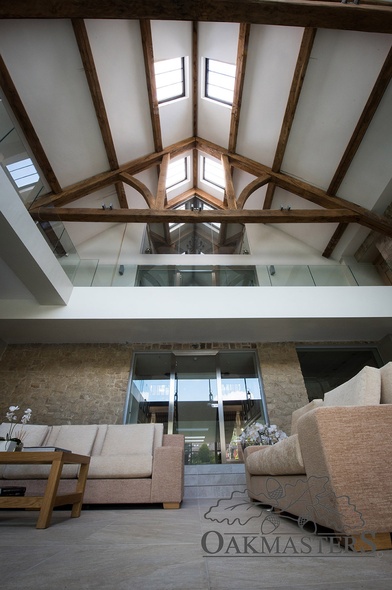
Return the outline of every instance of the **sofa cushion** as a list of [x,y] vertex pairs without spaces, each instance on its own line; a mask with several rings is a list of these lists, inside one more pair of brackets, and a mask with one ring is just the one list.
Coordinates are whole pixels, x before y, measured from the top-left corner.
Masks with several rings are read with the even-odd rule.
[[107,424],[101,424],[97,425],[97,433],[94,442],[92,450],[91,455],[100,455],[102,449],[103,443],[105,439],[107,430]]
[[66,449],[79,454],[86,455],[90,455],[92,450],[98,427],[97,425],[60,425],[58,426],[53,426],[51,431],[44,442],[44,446],[55,446]]
[[[20,438],[25,446],[40,446],[43,442],[49,431],[50,427],[46,425],[40,425],[30,424],[20,425],[18,424],[15,428],[13,432],[13,436]],[[0,425],[0,437],[5,437],[9,432],[11,424],[8,422]]]
[[132,454],[142,454],[153,455],[154,431],[154,424],[124,424],[122,425],[108,425],[105,437],[101,451],[101,456],[116,455],[120,453],[124,455]]
[[322,406],[324,402],[322,399],[315,399],[310,402],[304,406],[292,412],[291,423],[291,434],[297,434],[297,425],[299,418],[306,413],[317,407]]
[[389,362],[380,369],[381,381],[381,404],[392,404],[392,362]]
[[381,392],[381,378],[380,371],[375,368],[366,366],[356,375],[351,379],[338,387],[325,394],[324,399],[324,406],[357,406],[376,405],[380,404]]
[[[25,446],[41,446],[45,437],[49,431],[49,426],[45,425],[25,424],[27,425],[23,425],[23,430],[21,431],[22,426],[16,426],[13,434],[22,440]],[[0,425],[0,436],[5,438],[7,433],[9,433],[11,423],[7,422]],[[4,477],[4,473],[7,466],[5,465],[0,465],[0,478]]]
[[260,447],[260,451],[256,451],[250,454],[246,460],[246,466],[251,475],[277,475],[304,474],[305,470],[297,434],[294,434],[287,438],[280,441],[273,445]]
[[[43,446],[55,446],[67,449],[75,453],[86,455],[90,455],[97,431],[97,425],[55,425],[51,430],[46,438],[43,442]],[[3,473],[3,479],[44,479],[48,477],[50,470],[50,466],[46,465],[7,465]],[[79,469],[79,465],[63,465],[62,479],[76,478]]]
[[121,448],[120,452],[114,455],[106,455],[92,456],[89,469],[88,478],[97,479],[104,479],[119,478],[123,479],[144,478],[151,477],[152,473],[152,454],[121,454]]

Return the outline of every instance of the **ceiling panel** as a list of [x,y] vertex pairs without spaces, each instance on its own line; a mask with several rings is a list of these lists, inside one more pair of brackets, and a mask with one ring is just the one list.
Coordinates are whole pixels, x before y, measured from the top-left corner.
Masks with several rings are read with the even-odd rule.
[[117,20],[111,21],[87,20],[86,25],[97,71],[118,160],[120,165],[137,158],[154,150],[144,66],[139,21]]
[[282,166],[282,170],[326,190],[330,183],[341,158],[358,121],[390,47],[390,36],[347,31],[318,30],[295,117]]
[[62,186],[67,186],[108,169],[108,163],[81,60],[70,21],[21,20],[19,21],[0,21],[0,51],[27,112],[57,177]]
[[281,127],[303,32],[303,29],[294,27],[289,29],[281,27],[253,25],[251,29],[247,62],[238,140],[237,151],[243,155],[260,162],[268,166],[272,166]]

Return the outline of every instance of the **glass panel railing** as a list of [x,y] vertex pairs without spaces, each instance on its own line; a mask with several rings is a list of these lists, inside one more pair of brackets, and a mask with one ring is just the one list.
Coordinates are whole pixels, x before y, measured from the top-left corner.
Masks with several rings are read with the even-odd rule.
[[309,267],[315,286],[354,286],[357,284],[353,275],[349,267],[347,266],[337,266],[322,265],[318,266],[313,266]]
[[254,286],[259,285],[255,266],[192,266],[188,265],[184,266],[171,266],[139,266],[135,286],[179,286],[183,287],[192,286]]
[[350,265],[350,270],[356,282],[360,286],[379,286],[380,284],[384,284],[381,279],[380,275],[376,268],[373,264],[369,264],[361,263],[363,264]]
[[315,265],[309,266],[301,265],[238,266],[155,265],[107,264],[102,263],[98,260],[79,260],[78,256],[70,253],[59,260],[75,286],[127,287],[232,287],[309,286],[313,287],[328,286],[385,286],[375,267],[369,264],[358,265],[353,268],[343,265]]
[[308,266],[292,266],[284,265],[280,266],[270,265],[268,269],[272,286],[313,286],[314,283]]
[[75,273],[73,282],[74,286],[78,286],[83,287],[88,286],[92,286],[94,281],[94,277],[96,272],[99,261],[97,260],[81,260],[77,268]]

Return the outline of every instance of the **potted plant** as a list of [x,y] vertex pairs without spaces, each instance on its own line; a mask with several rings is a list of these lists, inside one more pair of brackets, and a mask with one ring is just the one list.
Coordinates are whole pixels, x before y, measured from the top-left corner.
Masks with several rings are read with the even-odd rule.
[[240,436],[240,442],[243,450],[246,446],[261,445],[271,445],[275,444],[281,440],[287,438],[287,434],[274,425],[263,424],[258,422],[255,422],[245,428]]
[[5,437],[0,437],[0,451],[21,451],[23,447],[22,437],[23,439],[23,426],[30,421],[32,412],[31,408],[27,408],[20,419],[21,427],[16,433],[15,429],[18,423],[18,417],[16,413],[20,408],[17,406],[11,405],[6,415],[7,419],[11,424],[9,432],[7,432]]

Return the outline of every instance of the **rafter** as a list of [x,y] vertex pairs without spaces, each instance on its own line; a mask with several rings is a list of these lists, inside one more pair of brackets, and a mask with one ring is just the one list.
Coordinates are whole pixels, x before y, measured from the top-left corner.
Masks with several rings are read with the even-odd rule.
[[[280,171],[289,136],[297,107],[304,80],[315,38],[317,29],[311,28],[306,28],[303,35],[294,73],[284,116],[273,163],[272,170],[277,172]],[[271,208],[276,185],[271,181],[267,189],[263,207],[265,209]]]
[[170,162],[170,154],[165,154],[162,159],[162,162],[160,168],[155,206],[158,209],[162,209],[165,207],[166,197],[166,184],[168,167]]
[[391,33],[392,27],[392,9],[388,6],[354,5],[318,0],[190,0],[181,3],[176,0],[137,0],[130,2],[119,0],[98,3],[94,0],[64,0],[60,2],[49,2],[45,0],[17,0],[3,0],[0,4],[0,18],[81,18],[136,19],[227,22],[249,22],[262,24],[354,30]]
[[[328,194],[335,195],[339,188],[349,168],[370,124],[382,98],[392,78],[392,48],[391,48],[374,85],[372,91],[364,108],[358,122],[330,184],[327,190]],[[346,224],[338,228],[323,252],[323,256],[328,258],[332,253],[338,242],[347,228]]]
[[151,119],[155,150],[158,152],[163,148],[160,122],[159,107],[157,96],[154,67],[154,59],[152,35],[151,28],[151,24],[149,20],[140,20],[140,26],[146,77],[147,88],[149,100]]
[[263,205],[263,209],[270,209],[272,206],[273,199],[275,191],[276,186],[274,182],[270,182],[267,188],[267,189]]
[[33,209],[51,204],[57,207],[68,204],[82,197],[92,193],[104,187],[112,184],[118,180],[121,173],[126,172],[131,175],[139,173],[152,167],[160,164],[162,159],[165,154],[170,153],[172,158],[194,148],[195,138],[189,138],[166,147],[160,152],[150,154],[124,164],[118,170],[112,171],[104,172],[79,182],[64,189],[61,193],[47,195],[35,201]]
[[239,168],[255,176],[260,176],[264,174],[270,175],[275,183],[282,188],[318,205],[330,209],[340,208],[344,209],[348,209],[360,216],[360,224],[390,236],[391,226],[391,222],[384,217],[376,214],[356,204],[341,198],[329,195],[320,189],[286,174],[275,172],[270,168],[237,154],[229,154],[228,151],[210,142],[196,137],[196,144],[199,149],[219,158],[219,154],[226,154],[229,158],[231,165]]
[[41,143],[37,135],[11,77],[5,64],[0,54],[0,85],[9,103],[12,107],[14,115],[18,122],[34,154],[37,163],[48,183],[51,189],[54,193],[58,193],[62,190],[60,184],[52,168]]
[[193,115],[192,119],[193,129],[193,134],[195,137],[198,133],[198,87],[199,79],[198,56],[198,23],[193,21],[192,26],[192,101]]
[[375,83],[357,124],[335,173],[333,178],[327,191],[330,194],[336,194],[347,171],[350,166],[364,136],[367,131],[382,98],[392,78],[392,47],[385,60],[378,77]]
[[294,72],[291,86],[279,138],[273,163],[272,170],[276,172],[280,170],[286,148],[289,135],[291,129],[298,103],[304,80],[315,38],[317,30],[312,28],[306,28],[303,34],[302,40]]
[[227,155],[222,155],[221,160],[223,167],[225,178],[225,194],[227,202],[228,209],[236,209],[237,207],[233,182],[230,163]]
[[278,186],[294,193],[303,198],[328,209],[344,208],[358,214],[360,217],[359,223],[362,225],[389,235],[392,227],[392,223],[386,218],[370,211],[359,205],[336,196],[331,196],[321,190],[311,186],[306,183],[279,173],[275,175],[275,181]]
[[346,230],[349,224],[345,223],[339,223],[333,235],[324,251],[322,255],[327,258],[329,258],[337,244]]
[[[116,170],[119,166],[111,131],[102,94],[93,56],[86,27],[84,21],[80,19],[75,19],[71,21],[78,46],[90,92],[101,133],[105,149],[111,170]],[[125,191],[121,182],[116,182],[115,186],[119,203],[121,207],[128,207]]]
[[[129,209],[105,210],[99,209],[43,207],[32,212],[33,219],[40,221],[49,221],[54,220],[66,222],[89,222],[122,223],[165,223],[169,222],[196,223],[214,222],[231,223],[325,223],[348,222],[360,222],[360,216],[351,211],[345,209],[329,210],[310,209],[292,210],[288,211],[272,210],[210,210],[195,211],[178,209],[174,210]],[[392,237],[392,223],[389,233]]]
[[250,32],[250,23],[241,23],[239,30],[238,44],[236,66],[236,71],[234,93],[232,106],[228,148],[231,153],[236,150],[242,100],[243,91],[246,67],[247,56]]

